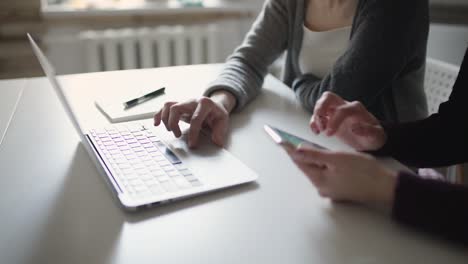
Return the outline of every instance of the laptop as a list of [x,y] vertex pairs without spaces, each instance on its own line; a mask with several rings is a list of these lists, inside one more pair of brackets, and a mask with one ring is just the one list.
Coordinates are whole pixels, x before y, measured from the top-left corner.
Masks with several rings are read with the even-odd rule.
[[33,50],[61,103],[79,135],[83,144],[91,158],[111,189],[119,204],[125,209],[132,211],[182,199],[209,192],[255,181],[258,175],[228,152],[212,144],[205,144],[196,150],[189,149],[183,139],[177,139],[173,137],[169,140],[163,136],[152,125],[146,126],[142,123],[131,122],[108,125],[108,127],[98,127],[87,130],[82,129],[55,75],[55,70],[50,62],[29,34],[27,34]]

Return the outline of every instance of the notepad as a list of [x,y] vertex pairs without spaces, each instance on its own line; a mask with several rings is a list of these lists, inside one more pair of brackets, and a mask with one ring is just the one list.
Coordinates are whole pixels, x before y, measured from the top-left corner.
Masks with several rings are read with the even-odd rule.
[[140,93],[135,95],[135,93],[124,96],[117,96],[113,98],[100,98],[95,101],[96,106],[112,123],[123,122],[145,119],[152,118],[157,111],[162,108],[165,102],[170,101],[179,101],[174,95],[170,93],[170,92],[147,101],[131,108],[125,110],[123,102],[128,100],[139,96],[139,94],[143,94],[148,91],[140,91]]

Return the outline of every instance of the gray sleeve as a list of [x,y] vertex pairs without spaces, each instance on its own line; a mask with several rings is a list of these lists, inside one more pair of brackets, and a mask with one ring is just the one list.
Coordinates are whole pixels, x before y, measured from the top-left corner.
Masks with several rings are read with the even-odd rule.
[[226,90],[232,93],[237,99],[236,111],[240,110],[251,100],[258,94],[262,86],[264,78],[267,73],[268,68],[274,61],[286,48],[288,36],[288,14],[285,0],[267,0],[264,5],[262,10],[242,43],[227,60],[221,74],[209,86],[203,95],[208,96],[218,90]]
[[[376,104],[379,96],[387,89],[391,88],[393,81],[400,76],[419,68],[424,64],[428,30],[428,0],[414,0],[410,1],[402,0],[385,1],[377,0],[369,0],[362,2],[358,16],[355,19],[352,36],[348,49],[336,62],[331,72],[322,79],[310,74],[297,77],[292,85],[298,99],[306,109],[313,111],[316,102],[325,91],[331,91],[350,101],[360,101],[368,108]],[[414,60],[420,53],[424,53],[419,64],[415,66]]]

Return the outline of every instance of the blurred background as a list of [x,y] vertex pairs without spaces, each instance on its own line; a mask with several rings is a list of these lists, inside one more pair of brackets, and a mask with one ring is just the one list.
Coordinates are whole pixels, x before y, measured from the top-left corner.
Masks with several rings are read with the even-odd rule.
[[[260,10],[263,0],[0,0],[0,79],[38,76],[42,75],[25,37],[26,32],[30,32],[38,40],[57,68],[59,74],[68,74],[97,71],[217,62],[222,62],[241,41],[245,33]],[[468,0],[431,0],[431,26],[428,56],[459,66],[468,42]]]

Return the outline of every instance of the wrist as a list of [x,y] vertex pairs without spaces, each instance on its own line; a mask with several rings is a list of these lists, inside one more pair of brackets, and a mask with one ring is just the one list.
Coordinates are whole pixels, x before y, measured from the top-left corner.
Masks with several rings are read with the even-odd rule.
[[376,182],[374,190],[373,198],[371,199],[376,206],[381,207],[385,209],[391,209],[394,201],[394,197],[397,180],[398,176],[398,172],[387,168],[382,166],[382,169],[377,173],[376,178]]
[[220,90],[213,92],[209,97],[216,103],[217,103],[221,106],[229,113],[231,113],[235,107],[237,103],[236,97],[231,93],[225,90]]

